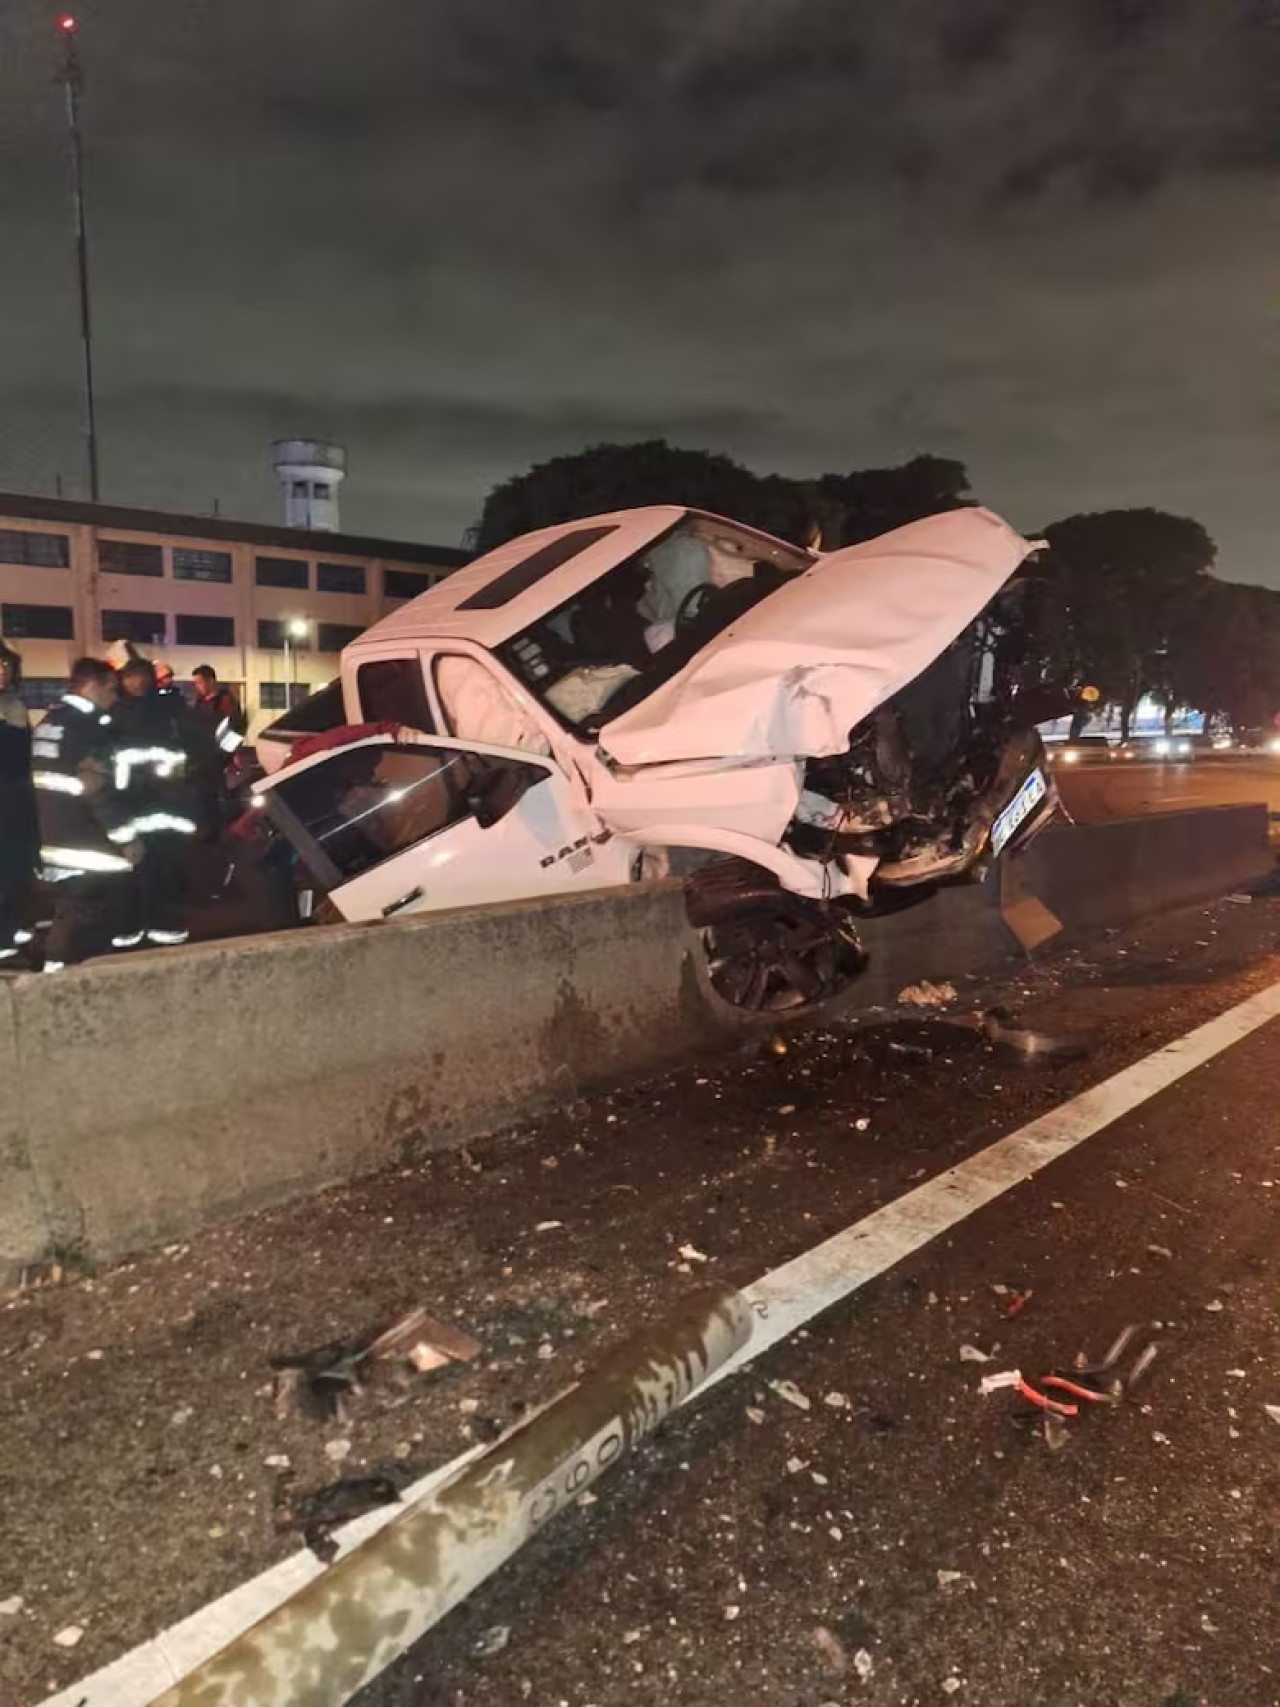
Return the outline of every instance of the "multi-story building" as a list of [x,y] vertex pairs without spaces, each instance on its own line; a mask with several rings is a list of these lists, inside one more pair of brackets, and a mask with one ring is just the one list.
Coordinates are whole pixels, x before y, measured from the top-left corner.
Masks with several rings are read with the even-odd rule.
[[252,732],[336,675],[340,649],[385,613],[417,595],[469,559],[462,550],[158,511],[0,493],[0,634],[22,657],[27,704],[38,712],[62,692],[68,667],[76,655],[93,654],[121,663],[126,640],[152,659],[171,663],[180,681],[205,662],[239,691]]

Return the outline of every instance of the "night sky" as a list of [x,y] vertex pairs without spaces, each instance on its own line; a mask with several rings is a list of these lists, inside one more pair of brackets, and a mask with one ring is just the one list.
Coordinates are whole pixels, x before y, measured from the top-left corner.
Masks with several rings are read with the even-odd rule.
[[[965,460],[981,497],[1026,528],[1082,508],[1151,503],[1199,516],[1219,541],[1223,574],[1280,584],[1274,171],[1280,65],[1274,0],[304,0],[84,0],[82,16],[105,497],[275,519],[266,441],[292,433],[336,436],[350,447],[345,526],[453,544],[495,482],[537,459],[601,440],[660,435],[788,474],[842,471],[932,452]],[[52,6],[5,0],[0,12],[0,487],[50,490],[59,469],[76,491],[74,300]]]

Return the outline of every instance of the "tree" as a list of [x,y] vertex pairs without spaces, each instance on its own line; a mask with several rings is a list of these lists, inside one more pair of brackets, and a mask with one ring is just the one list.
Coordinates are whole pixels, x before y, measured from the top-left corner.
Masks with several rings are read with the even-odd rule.
[[814,485],[823,520],[824,543],[827,549],[866,541],[907,523],[939,512],[972,506],[969,478],[964,463],[924,453],[901,465],[821,477]]
[[484,551],[528,531],[613,510],[653,504],[677,504],[704,509],[801,544],[806,539],[813,511],[811,497],[802,484],[776,475],[760,476],[724,455],[675,447],[660,439],[631,444],[604,444],[544,462],[498,486],[487,499],[479,526],[478,549]]
[[1153,509],[1132,509],[1073,515],[1043,530],[1050,551],[1039,567],[1050,597],[1063,613],[1056,641],[1063,655],[1050,661],[1064,678],[1090,682],[1120,711],[1121,739],[1127,739],[1138,702],[1147,692],[1167,696],[1175,690],[1172,678],[1176,639],[1207,583],[1217,548],[1200,522]]
[[1235,731],[1269,726],[1280,706],[1280,593],[1268,588],[1223,582],[1210,578],[1183,607],[1170,635],[1168,658],[1169,698],[1201,712],[1207,722],[1224,717]]

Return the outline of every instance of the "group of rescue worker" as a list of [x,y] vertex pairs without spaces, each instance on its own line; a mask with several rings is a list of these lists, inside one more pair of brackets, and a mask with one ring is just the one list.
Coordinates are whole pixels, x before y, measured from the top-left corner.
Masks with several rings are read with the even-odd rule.
[[77,659],[62,696],[32,731],[22,696],[20,657],[0,641],[0,971],[9,963],[34,963],[36,928],[44,923],[43,970],[50,973],[98,954],[184,943],[190,935],[188,891],[193,847],[200,840],[217,840],[226,818],[229,773],[244,740],[244,719],[236,697],[207,665],[193,672],[194,698],[190,703],[176,686],[172,669],[135,653],[118,669],[95,657]]

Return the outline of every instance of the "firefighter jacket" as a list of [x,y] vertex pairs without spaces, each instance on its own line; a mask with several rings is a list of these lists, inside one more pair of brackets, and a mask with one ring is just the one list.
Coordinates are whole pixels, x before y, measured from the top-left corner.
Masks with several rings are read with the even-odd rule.
[[52,876],[66,877],[130,871],[133,861],[128,851],[135,838],[114,772],[114,733],[111,717],[81,695],[69,692],[53,707],[34,732],[32,744],[32,777],[40,834],[40,864]]
[[194,835],[199,827],[199,796],[193,773],[193,724],[179,695],[156,692],[137,697],[122,698],[113,709],[111,762],[114,789],[123,809],[123,822],[134,835],[144,837],[159,833]]

